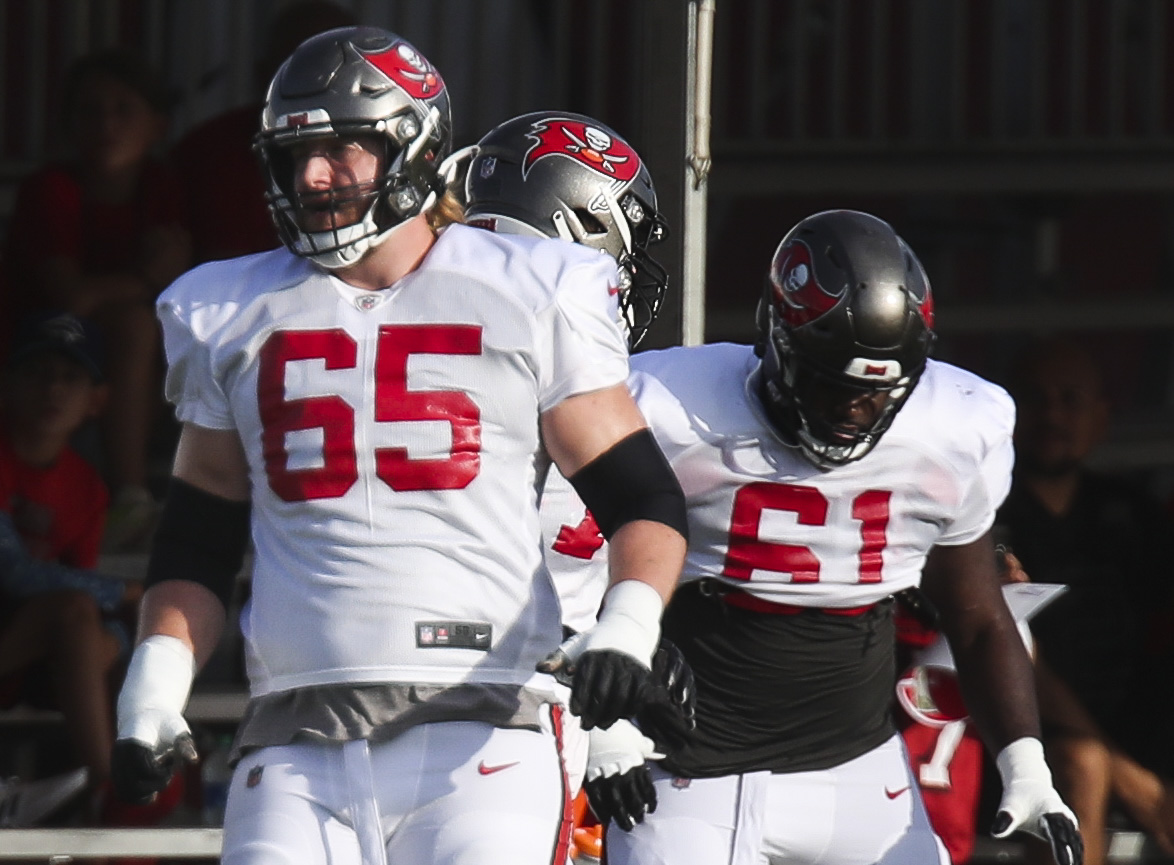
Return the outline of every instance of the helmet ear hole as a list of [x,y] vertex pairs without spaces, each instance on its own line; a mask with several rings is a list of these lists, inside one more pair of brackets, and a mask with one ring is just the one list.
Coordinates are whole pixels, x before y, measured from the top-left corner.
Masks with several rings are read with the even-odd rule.
[[601,220],[585,208],[572,208],[573,211],[581,226],[588,234],[597,235],[602,235],[607,233],[607,229]]

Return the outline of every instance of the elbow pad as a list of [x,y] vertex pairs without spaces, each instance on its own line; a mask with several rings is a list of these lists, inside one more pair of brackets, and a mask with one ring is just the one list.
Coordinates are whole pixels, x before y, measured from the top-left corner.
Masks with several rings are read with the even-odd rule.
[[146,581],[147,587],[168,580],[186,580],[206,586],[229,608],[237,576],[242,567],[250,536],[250,503],[233,501],[207,492],[176,478],[172,478],[152,546]]
[[617,530],[629,521],[646,520],[663,523],[688,539],[685,496],[678,481],[651,432],[645,428],[626,437],[590,462],[568,479],[593,516],[604,537],[610,540]]

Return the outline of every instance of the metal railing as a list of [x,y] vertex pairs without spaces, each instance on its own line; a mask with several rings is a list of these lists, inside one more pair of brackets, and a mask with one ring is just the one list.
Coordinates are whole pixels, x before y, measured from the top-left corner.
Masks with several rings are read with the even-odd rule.
[[0,860],[35,860],[62,863],[72,860],[113,857],[146,858],[219,859],[222,845],[222,829],[200,827],[190,828],[163,828],[78,829],[70,828],[18,829],[0,829]]

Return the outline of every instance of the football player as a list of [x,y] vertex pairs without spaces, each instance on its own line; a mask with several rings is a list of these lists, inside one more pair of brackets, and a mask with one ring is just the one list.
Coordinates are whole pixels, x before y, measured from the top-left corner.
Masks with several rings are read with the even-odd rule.
[[[630,351],[640,344],[658,314],[668,289],[667,274],[648,249],[667,236],[667,224],[658,209],[655,187],[645,163],[622,136],[594,118],[570,112],[542,111],[522,115],[501,123],[478,141],[465,176],[466,223],[502,233],[562,239],[594,249],[613,258],[618,267],[619,322],[626,332]],[[593,626],[608,582],[607,556],[596,554],[606,542],[575,489],[554,467],[543,489],[540,511],[546,561],[558,592],[564,626],[575,633],[585,632]],[[657,687],[640,712],[642,729],[666,749],[678,744],[691,726],[693,691],[690,673],[672,644],[663,640],[653,661]],[[579,735],[573,717],[566,728],[568,774],[573,792],[578,790],[585,768],[587,739]]]
[[683,495],[626,387],[627,350],[618,320],[615,264],[592,251],[558,241],[503,236],[460,225],[460,201],[446,186],[451,134],[448,92],[437,70],[405,40],[382,29],[357,26],[320,33],[297,48],[271,82],[256,143],[268,177],[268,200],[285,248],[203,266],[172,284],[158,302],[168,356],[168,392],[184,425],[141,613],[141,634],[119,699],[115,786],[128,799],[148,799],[193,749],[182,714],[194,673],[207,658],[223,626],[225,603],[250,536],[254,551],[251,600],[241,616],[252,699],[237,734],[221,861],[563,863],[569,838],[569,800],[559,752],[562,711],[554,678],[535,668],[562,640],[558,603],[541,558],[537,490],[551,458],[589,504],[612,548],[612,576],[598,621],[573,649],[570,705],[588,729],[633,714],[646,687],[664,600],[677,582],[685,547]]
[[[1056,792],[1042,749],[1029,658],[1001,594],[990,527],[1011,480],[1014,405],[1003,390],[960,368],[927,359],[933,338],[933,303],[929,282],[916,256],[887,223],[868,214],[841,210],[812,214],[786,234],[775,253],[758,314],[758,346],[718,344],[645,353],[634,357],[630,385],[686,492],[690,537],[683,583],[664,615],[664,631],[683,651],[697,679],[696,729],[689,744],[651,769],[659,807],[629,832],[608,831],[605,844],[610,865],[749,863],[947,863],[949,857],[927,820],[917,783],[891,719],[894,668],[893,595],[919,584],[940,613],[940,627],[951,643],[967,707],[998,765],[1004,789],[993,831],[997,838],[1021,830],[1049,839],[1058,865],[1080,865],[1083,849],[1075,817]],[[640,814],[639,787],[627,786],[617,771],[618,792],[608,801]],[[628,747],[629,764],[641,756],[639,747]]]

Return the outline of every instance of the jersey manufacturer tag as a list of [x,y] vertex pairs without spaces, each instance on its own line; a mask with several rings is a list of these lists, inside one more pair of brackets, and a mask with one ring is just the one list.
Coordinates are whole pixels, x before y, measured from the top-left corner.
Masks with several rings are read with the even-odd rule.
[[489,623],[475,622],[416,622],[417,648],[465,648],[487,651],[491,648],[492,627]]

